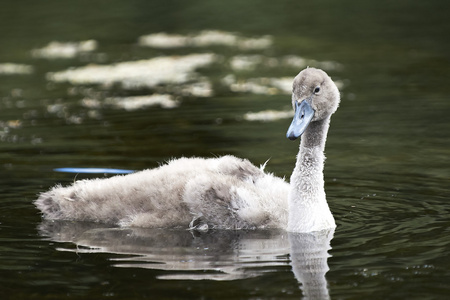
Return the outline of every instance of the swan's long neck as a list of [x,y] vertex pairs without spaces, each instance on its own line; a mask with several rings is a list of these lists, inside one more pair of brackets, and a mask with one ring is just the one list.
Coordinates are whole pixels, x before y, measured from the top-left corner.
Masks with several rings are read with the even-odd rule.
[[324,183],[323,172],[325,156],[324,155],[325,144],[329,125],[330,117],[320,121],[311,122],[301,137],[300,147],[295,167],[291,177],[291,188],[289,196],[289,208],[288,231],[295,232],[308,232],[321,230],[335,227],[335,222],[327,203],[324,188]]

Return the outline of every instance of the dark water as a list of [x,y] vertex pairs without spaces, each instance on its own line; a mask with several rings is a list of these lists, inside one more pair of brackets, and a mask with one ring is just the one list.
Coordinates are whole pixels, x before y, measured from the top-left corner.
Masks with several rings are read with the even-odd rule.
[[[73,1],[69,4],[58,1],[8,1],[0,4],[0,295],[2,299],[122,298],[183,299],[391,299],[446,299],[449,293],[450,159],[450,89],[448,72],[450,65],[449,15],[450,5],[448,1],[157,1]],[[183,231],[108,228],[99,224],[43,222],[32,203],[38,193],[58,183],[68,184],[74,180],[108,175],[57,173],[53,169],[63,167],[92,167],[138,169],[154,167],[171,157],[234,154],[260,164],[271,158],[266,168],[280,176],[290,177],[298,145],[284,138],[290,119],[282,118],[266,122],[246,120],[246,113],[270,110],[284,111],[289,109],[290,96],[279,87],[269,86],[270,78],[292,78],[301,70],[300,57],[307,65],[322,67],[342,85],[342,104],[332,120],[327,146],[325,174],[327,198],[339,227],[327,236],[295,235],[273,231],[239,232],[210,232],[196,235]],[[172,63],[154,72],[158,85],[121,81],[107,85],[108,76],[120,74],[117,68],[101,77],[97,69],[89,73],[99,83],[56,82],[47,74],[90,65],[107,65],[156,58],[209,53],[215,55],[213,61],[188,71],[186,80],[172,81]],[[189,44],[176,48],[142,46],[139,37],[162,32],[190,37]],[[129,111],[116,103],[151,94],[163,94],[172,97],[174,108],[159,104]],[[94,40],[64,51],[66,57],[55,57],[41,50],[52,42],[77,42]],[[202,30],[218,30],[227,34],[214,44],[200,44],[198,36]],[[250,38],[259,39],[259,46],[249,46]],[[129,78],[139,72],[133,68]]]

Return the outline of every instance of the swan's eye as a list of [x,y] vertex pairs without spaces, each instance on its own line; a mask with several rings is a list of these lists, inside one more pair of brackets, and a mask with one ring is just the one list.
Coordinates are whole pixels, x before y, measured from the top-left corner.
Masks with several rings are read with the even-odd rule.
[[314,90],[314,94],[316,94],[320,92],[320,87],[316,87]]

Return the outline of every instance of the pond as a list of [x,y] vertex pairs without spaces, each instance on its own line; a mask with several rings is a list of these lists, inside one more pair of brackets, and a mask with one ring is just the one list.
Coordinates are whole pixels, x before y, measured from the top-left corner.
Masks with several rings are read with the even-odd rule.
[[[450,135],[450,89],[448,71],[450,66],[449,1],[281,1],[91,1],[81,0],[68,3],[52,0],[42,2],[5,0],[0,11],[0,291],[1,299],[103,299],[446,299],[450,291]],[[332,119],[326,147],[325,184],[327,199],[337,223],[337,230],[316,235],[270,230],[192,232],[185,230],[119,228],[100,224],[44,221],[33,203],[38,194],[57,184],[68,185],[75,180],[114,176],[103,171],[99,174],[58,172],[57,168],[95,168],[137,170],[156,167],[173,157],[212,157],[229,154],[248,159],[258,166],[268,161],[266,170],[289,179],[299,146],[285,137],[292,116],[290,98],[292,78],[307,66],[322,68],[336,81],[341,91],[341,105]]]

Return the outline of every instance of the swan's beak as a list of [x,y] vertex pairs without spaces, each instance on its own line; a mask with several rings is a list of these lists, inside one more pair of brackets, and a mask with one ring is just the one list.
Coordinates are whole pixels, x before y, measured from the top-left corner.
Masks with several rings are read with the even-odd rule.
[[290,140],[294,140],[302,135],[308,126],[314,116],[315,112],[310,105],[306,99],[300,102],[296,101],[295,106],[295,114],[292,122],[287,132],[287,136]]

